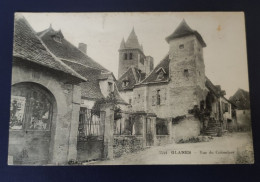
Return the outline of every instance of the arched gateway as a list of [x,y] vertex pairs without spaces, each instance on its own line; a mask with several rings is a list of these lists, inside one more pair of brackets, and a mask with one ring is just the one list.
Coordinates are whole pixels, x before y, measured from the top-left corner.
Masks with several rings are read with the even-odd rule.
[[9,154],[12,158],[14,164],[25,164],[29,165],[42,164],[46,164],[50,161],[49,157],[51,138],[53,138],[52,126],[56,118],[57,112],[57,106],[56,101],[52,93],[47,89],[41,85],[36,83],[30,82],[21,82],[13,85],[11,89],[10,121],[9,130],[10,130],[9,135]]

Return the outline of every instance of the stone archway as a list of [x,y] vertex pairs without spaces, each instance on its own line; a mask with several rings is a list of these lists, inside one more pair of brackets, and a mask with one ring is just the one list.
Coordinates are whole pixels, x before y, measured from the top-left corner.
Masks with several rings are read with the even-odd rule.
[[9,143],[9,155],[13,157],[14,164],[21,164],[32,165],[45,164],[49,163],[50,159],[51,143],[54,137],[53,129],[52,128],[57,118],[57,103],[55,98],[53,94],[45,87],[37,83],[31,82],[20,82],[12,85],[11,90],[11,106],[10,110]]

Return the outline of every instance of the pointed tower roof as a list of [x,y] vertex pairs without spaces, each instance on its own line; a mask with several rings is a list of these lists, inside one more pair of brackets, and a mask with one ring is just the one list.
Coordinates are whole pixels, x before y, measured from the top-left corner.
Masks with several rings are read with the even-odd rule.
[[133,28],[125,44],[125,46],[126,48],[139,49],[141,50],[141,46],[140,45],[134,29],[135,28]]
[[123,38],[120,45],[120,49],[125,49],[126,47],[125,46],[125,42],[124,38]]
[[206,44],[200,34],[195,30],[191,29],[187,23],[186,22],[184,18],[182,21],[172,34],[167,37],[166,36],[166,40],[169,44],[169,41],[174,39],[190,35],[195,35],[203,47],[206,47]]

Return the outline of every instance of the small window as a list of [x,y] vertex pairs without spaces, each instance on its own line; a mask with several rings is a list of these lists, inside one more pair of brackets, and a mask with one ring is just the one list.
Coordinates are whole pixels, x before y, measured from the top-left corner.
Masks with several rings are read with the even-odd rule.
[[108,83],[108,91],[109,93],[113,92],[113,83],[109,82]]
[[188,77],[189,76],[189,72],[188,69],[184,69],[184,76]]
[[59,36],[55,36],[53,37],[54,41],[55,41],[59,43],[61,43],[61,37]]
[[162,69],[158,74],[157,79],[157,80],[161,80],[164,79],[164,73]]
[[132,104],[132,99],[129,99],[129,104]]
[[179,49],[184,49],[184,44],[180,44],[182,45],[179,45]]
[[123,87],[127,87],[129,83],[129,81],[123,81]]
[[129,59],[132,60],[133,58],[133,54],[131,52],[129,55]]
[[157,90],[157,92],[156,96],[157,100],[156,104],[158,105],[162,104],[161,103],[160,90]]
[[127,60],[127,53],[124,53],[124,60]]

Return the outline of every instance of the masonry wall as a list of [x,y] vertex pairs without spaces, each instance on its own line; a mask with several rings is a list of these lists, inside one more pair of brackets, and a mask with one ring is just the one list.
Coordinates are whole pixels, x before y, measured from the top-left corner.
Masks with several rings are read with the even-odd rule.
[[121,135],[122,136],[114,136],[114,142],[113,149],[114,157],[116,158],[121,156],[125,154],[133,153],[139,151],[143,149],[143,138],[139,136],[133,136],[129,135],[125,136]]
[[[133,104],[133,90],[129,90],[131,91],[120,91],[120,95],[123,100],[127,103],[132,104]],[[129,101],[131,98],[131,103]]]
[[[200,103],[201,100],[205,100],[207,92],[206,90],[202,90],[199,86],[193,86],[173,87],[170,83],[169,85],[165,84],[158,84],[156,85],[147,86],[139,87],[134,89],[134,100],[133,109],[136,111],[145,111],[150,113],[154,113],[160,118],[164,118],[175,117],[184,115],[188,114],[188,110],[193,109],[193,106]],[[160,105],[153,104],[153,96],[156,90],[163,91],[161,97],[161,101]]]
[[248,130],[252,129],[251,128],[251,111],[249,110],[236,110],[236,112],[237,126],[239,131]]
[[178,142],[182,140],[184,141],[189,140],[189,139],[194,137],[198,137],[200,133],[200,121],[192,116],[190,116],[182,120],[177,123],[173,123],[172,130],[172,137],[175,142]]
[[[138,67],[138,53],[137,51],[129,50],[121,50],[123,51],[119,51],[119,61],[118,78],[120,78],[131,66]],[[125,52],[128,56],[128,59],[125,60],[124,57]],[[131,60],[129,58],[129,54],[132,53],[133,53],[133,56]]]
[[[50,136],[49,153],[47,157],[47,161],[38,163],[39,164],[49,163],[50,164],[65,164],[71,159],[76,159],[77,152],[76,151],[77,138],[78,122],[81,92],[80,91],[80,87],[76,85],[65,84],[66,78],[58,77],[51,72],[42,68],[23,65],[14,63],[12,69],[12,85],[27,82],[31,84],[37,84],[41,86],[46,88],[54,97],[57,104],[56,109],[53,114],[52,124],[51,129]],[[20,155],[23,150],[27,150],[29,157],[35,155],[39,155],[39,158],[42,157],[40,153],[34,154],[35,150],[30,150],[31,146],[37,141],[37,135],[39,135],[39,131],[34,131],[31,136],[31,140],[25,137],[26,131],[14,131],[16,132],[10,130],[9,137],[9,155],[15,154]]]

